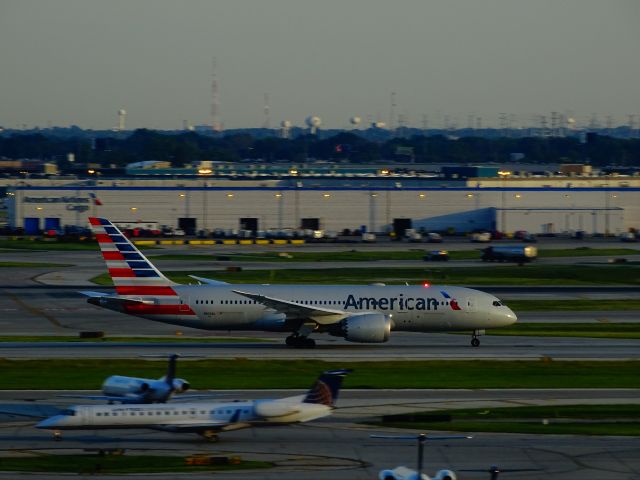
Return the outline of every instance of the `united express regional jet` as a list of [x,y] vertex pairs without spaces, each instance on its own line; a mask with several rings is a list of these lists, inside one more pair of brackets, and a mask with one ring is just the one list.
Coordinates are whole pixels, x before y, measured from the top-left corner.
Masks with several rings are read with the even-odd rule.
[[146,405],[83,405],[71,407],[39,422],[35,428],[53,430],[55,439],[61,439],[60,430],[105,429],[134,429],[145,428],[169,432],[184,433],[197,433],[209,440],[216,442],[218,433],[252,427],[280,425],[306,422],[330,415],[334,409],[343,378],[351,370],[344,369],[324,372],[314,383],[306,394],[278,399],[270,399],[247,401],[154,404]]
[[117,293],[83,292],[91,304],[124,313],[166,323],[208,330],[255,330],[291,333],[286,339],[286,345],[297,347],[314,347],[316,342],[308,336],[313,333],[327,333],[353,342],[380,343],[387,341],[391,331],[431,332],[472,331],[472,347],[480,346],[479,336],[486,329],[507,326],[517,321],[516,315],[496,297],[480,291],[463,287],[427,285],[414,286],[358,285],[272,285],[234,284],[193,276],[201,285],[180,285],[168,279],[107,219],[91,217],[89,221],[100,247]]

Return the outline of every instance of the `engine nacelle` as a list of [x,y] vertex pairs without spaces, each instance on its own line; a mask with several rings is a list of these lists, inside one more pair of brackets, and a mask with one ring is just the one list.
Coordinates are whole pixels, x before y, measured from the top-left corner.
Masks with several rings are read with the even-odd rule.
[[433,480],[457,480],[457,476],[456,475],[453,471],[449,470],[439,470],[433,478]]
[[114,375],[107,378],[102,385],[102,391],[104,395],[113,396],[124,396],[134,394],[143,394],[150,389],[149,380],[123,376]]
[[362,343],[381,343],[385,342],[389,339],[391,328],[391,321],[387,316],[377,313],[364,313],[351,316],[341,321],[328,331],[331,335],[343,337],[348,341]]
[[183,393],[190,389],[190,385],[186,380],[182,379],[174,379],[173,382],[173,389],[174,393]]

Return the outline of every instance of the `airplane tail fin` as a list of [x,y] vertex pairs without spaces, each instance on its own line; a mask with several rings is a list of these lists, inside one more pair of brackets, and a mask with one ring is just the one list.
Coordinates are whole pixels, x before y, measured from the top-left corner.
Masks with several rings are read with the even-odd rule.
[[169,358],[168,366],[166,376],[165,374],[164,380],[167,384],[173,388],[175,376],[176,376],[176,368],[177,358],[180,356],[176,354],[172,354]]
[[322,404],[331,407],[335,405],[344,376],[352,371],[348,369],[341,369],[323,372],[314,383],[307,393],[302,403],[309,403]]
[[93,232],[98,242],[109,273],[119,295],[152,296],[178,296],[172,287],[176,284],[163,275],[123,234],[119,229],[108,220],[103,218],[90,217],[89,221]]

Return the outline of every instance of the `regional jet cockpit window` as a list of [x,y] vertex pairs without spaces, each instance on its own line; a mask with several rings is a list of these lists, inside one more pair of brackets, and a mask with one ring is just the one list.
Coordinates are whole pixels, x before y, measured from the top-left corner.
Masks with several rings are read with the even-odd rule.
[[74,416],[76,415],[76,411],[72,409],[66,409],[59,413],[62,415],[69,416]]
[[496,300],[494,301],[493,302],[493,306],[497,306],[497,307],[501,306],[505,305],[504,304],[497,300]]

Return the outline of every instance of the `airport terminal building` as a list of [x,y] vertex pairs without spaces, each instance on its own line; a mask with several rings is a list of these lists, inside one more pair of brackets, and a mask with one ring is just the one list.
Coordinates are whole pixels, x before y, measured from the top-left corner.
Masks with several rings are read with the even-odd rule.
[[321,182],[245,181],[188,179],[156,181],[150,180],[130,180],[54,185],[21,185],[10,187],[6,200],[10,227],[23,227],[27,234],[71,225],[88,226],[88,216],[104,216],[119,224],[152,228],[163,226],[181,228],[189,234],[217,229],[247,229],[257,231],[296,228],[341,232],[346,229],[379,233],[390,232],[397,223],[428,231],[453,231],[460,233],[483,229],[511,232],[523,230],[538,234],[583,231],[590,234],[617,234],[640,226],[640,186],[610,182],[605,186],[582,186],[575,180],[568,185],[566,178],[561,181],[511,181],[474,178],[455,183],[412,181],[405,179],[401,182],[347,182],[337,179]]

